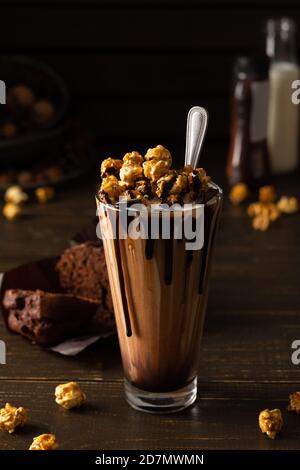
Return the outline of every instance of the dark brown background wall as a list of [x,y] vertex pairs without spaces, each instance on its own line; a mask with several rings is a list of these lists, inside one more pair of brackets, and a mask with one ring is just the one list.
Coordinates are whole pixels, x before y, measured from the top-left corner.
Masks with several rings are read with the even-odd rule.
[[159,142],[184,141],[185,119],[189,107],[195,104],[205,105],[211,116],[208,138],[211,141],[225,142],[228,136],[230,75],[233,59],[240,54],[249,54],[264,49],[263,21],[270,16],[290,15],[300,24],[300,0],[277,1],[271,0],[255,0],[251,2],[234,0],[209,0],[205,1],[187,0],[55,0],[7,1],[1,1],[0,48],[1,53],[25,54],[43,60],[54,67],[63,76],[71,91],[73,107],[104,142],[129,141],[132,145],[139,140],[151,145]]

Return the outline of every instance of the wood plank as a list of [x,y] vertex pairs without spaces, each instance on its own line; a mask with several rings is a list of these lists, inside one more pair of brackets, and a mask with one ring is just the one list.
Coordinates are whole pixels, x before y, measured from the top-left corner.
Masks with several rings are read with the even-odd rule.
[[[123,50],[127,49],[138,50],[197,50],[216,51],[259,50],[263,43],[263,23],[270,15],[270,7],[263,7],[256,11],[251,8],[244,9],[220,7],[217,11],[213,9],[207,10],[198,9],[183,10],[185,9],[170,10],[166,8],[157,10],[149,8],[141,10],[136,8],[116,10],[112,8],[100,10],[96,8],[70,8],[66,7],[59,8],[59,15],[56,8],[6,7],[4,11],[5,16],[0,33],[2,51],[16,50],[20,51],[49,49],[88,50]],[[294,10],[293,16],[297,23],[300,19],[300,10]],[[287,13],[286,8],[280,7],[275,12],[279,15]],[[15,35],[16,24],[18,29]]]
[[[286,411],[288,395],[294,388],[293,384],[283,385],[276,384],[268,385],[247,385],[247,390],[234,387],[229,388],[220,383],[210,384],[207,391],[205,383],[199,383],[200,397],[195,405],[190,409],[175,415],[166,415],[158,416],[141,413],[130,408],[124,400],[122,383],[82,383],[82,387],[87,395],[88,401],[84,407],[75,411],[66,411],[55,404],[53,396],[55,383],[43,383],[33,382],[19,383],[2,380],[0,391],[0,403],[10,402],[29,409],[29,424],[17,433],[12,435],[4,432],[1,436],[0,449],[4,450],[27,449],[35,435],[45,432],[56,433],[61,449],[105,449],[151,449],[155,450],[180,449],[256,449],[265,450],[298,449],[300,436],[299,417]],[[284,428],[276,440],[269,439],[261,433],[257,424],[258,412],[267,407],[272,408],[281,407],[284,417]]]

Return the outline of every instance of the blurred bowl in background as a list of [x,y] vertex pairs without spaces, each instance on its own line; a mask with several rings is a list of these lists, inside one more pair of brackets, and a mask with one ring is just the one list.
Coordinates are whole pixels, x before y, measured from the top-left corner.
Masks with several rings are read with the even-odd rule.
[[[55,149],[61,145],[63,137],[63,126],[61,125],[67,114],[69,102],[69,93],[61,77],[49,66],[27,57],[12,56],[12,57],[5,56],[0,58],[1,79],[6,83],[6,89],[7,105],[0,105],[0,123],[15,126],[17,130],[16,135],[11,135],[5,140],[0,140],[0,165],[13,165],[22,162],[32,163],[42,156],[44,150]],[[27,96],[32,90],[35,101],[25,111],[14,106],[17,100],[14,91],[28,91]]]

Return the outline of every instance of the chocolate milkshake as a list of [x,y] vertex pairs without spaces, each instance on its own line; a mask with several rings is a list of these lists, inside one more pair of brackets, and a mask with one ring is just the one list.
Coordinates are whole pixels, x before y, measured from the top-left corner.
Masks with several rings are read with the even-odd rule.
[[[185,168],[179,171],[171,170],[171,156],[163,146],[148,150],[143,159],[136,151],[125,155],[123,160],[106,159],[102,165],[102,184],[97,197],[97,202],[118,332],[124,370],[126,398],[133,407],[144,411],[161,412],[177,411],[190,405],[197,397],[197,370],[199,362],[200,345],[207,301],[208,281],[211,255],[221,207],[222,192],[210,179],[202,169]],[[200,216],[204,238],[200,249],[187,249],[184,226],[188,214],[194,227],[200,227],[196,218]],[[145,206],[146,234],[140,238],[130,237],[129,224],[135,219],[136,211],[131,207],[138,202]],[[165,216],[169,217],[169,236],[165,239],[162,229]],[[126,201],[127,220],[121,223],[122,202]],[[154,204],[163,204],[164,210],[155,214],[152,210]],[[159,225],[159,230],[153,239],[153,224]],[[178,230],[181,226],[182,237],[178,236]]]

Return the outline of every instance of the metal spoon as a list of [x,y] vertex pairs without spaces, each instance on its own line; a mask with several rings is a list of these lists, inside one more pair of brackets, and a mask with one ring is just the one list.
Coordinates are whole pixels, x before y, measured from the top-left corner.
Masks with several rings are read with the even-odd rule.
[[185,165],[190,165],[194,168],[198,167],[199,156],[206,132],[208,120],[208,113],[203,107],[195,106],[190,109],[188,114],[187,121],[186,140],[185,161]]

